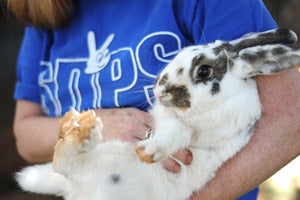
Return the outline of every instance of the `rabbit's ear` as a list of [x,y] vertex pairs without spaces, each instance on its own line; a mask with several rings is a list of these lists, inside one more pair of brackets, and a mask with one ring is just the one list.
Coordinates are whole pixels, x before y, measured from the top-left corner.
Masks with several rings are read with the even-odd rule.
[[245,78],[252,77],[259,74],[268,75],[276,73],[284,70],[290,68],[300,66],[300,49],[298,49],[280,44],[258,46],[245,49],[239,52],[237,57],[232,59],[234,64],[232,70],[240,76],[240,77]]
[[289,29],[279,28],[280,29],[275,29],[268,31],[257,33],[251,33],[247,34],[240,38],[229,42],[229,44],[233,47],[234,51],[238,52],[246,48],[262,45],[273,44],[285,43],[286,44],[291,44],[297,41],[297,37],[296,33]]

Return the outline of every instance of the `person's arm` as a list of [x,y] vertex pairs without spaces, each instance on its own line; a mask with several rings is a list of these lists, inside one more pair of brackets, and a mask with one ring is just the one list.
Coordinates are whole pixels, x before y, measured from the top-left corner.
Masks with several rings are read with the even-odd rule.
[[285,165],[300,154],[300,75],[295,68],[286,72],[273,76],[262,76],[257,78],[261,98],[263,106],[263,115],[259,122],[255,133],[249,144],[230,160],[223,165],[219,170],[216,177],[206,185],[206,187],[194,195],[191,200],[203,199],[218,200],[230,200],[235,199],[254,188],[268,178]]
[[54,146],[58,138],[58,126],[59,118],[52,118],[44,116],[41,109],[40,105],[32,102],[22,100],[18,100],[16,103],[14,125],[13,125],[16,142],[17,149],[20,156],[28,162],[33,163],[37,163],[46,162],[52,160],[52,155],[54,151]]
[[[44,115],[39,104],[33,103],[29,101],[21,100],[17,100],[14,124],[14,132],[16,140],[16,145],[19,153],[28,163],[42,163],[51,161],[54,150],[54,147],[58,139],[58,126],[60,118],[48,117]],[[146,132],[152,124],[152,117],[147,113],[134,108],[126,108],[120,109],[116,108],[114,109],[99,109],[95,112],[101,117],[104,127],[103,135],[105,140],[113,138],[117,138],[128,141],[136,141],[144,138]]]

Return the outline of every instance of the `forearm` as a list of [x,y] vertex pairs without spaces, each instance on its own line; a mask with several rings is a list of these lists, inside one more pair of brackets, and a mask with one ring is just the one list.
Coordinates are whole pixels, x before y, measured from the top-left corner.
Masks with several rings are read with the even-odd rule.
[[201,191],[195,195],[192,199],[225,199],[236,199],[253,188],[258,185],[300,154],[300,130],[299,126],[300,116],[300,98],[299,89],[300,83],[299,74],[294,70],[290,70],[282,74],[270,77],[259,77],[258,82],[261,93],[261,97],[263,105],[263,115],[257,126],[256,132],[247,146],[233,158],[224,164],[218,172],[216,177]]
[[[26,161],[31,162],[38,163],[51,161],[55,146],[58,139],[58,127],[60,118],[52,118],[44,115],[41,109],[40,105],[26,101],[19,100],[21,101],[17,101],[16,111],[14,125],[14,130],[18,152]],[[104,127],[103,136],[105,140],[116,138],[127,141],[135,141],[143,139],[147,130],[152,127],[152,117],[146,112],[133,108],[113,108],[111,109],[99,109],[95,110],[97,115],[101,117]]]
[[19,153],[27,162],[33,163],[37,163],[48,162],[52,160],[52,156],[54,151],[54,147],[57,141],[58,137],[58,126],[59,118],[51,118],[43,115],[38,104],[34,104],[29,102],[23,101],[17,101],[16,111],[14,125],[14,132],[16,141],[16,145]]
[[[268,137],[268,134],[257,133],[253,137],[250,143],[244,149],[228,162],[218,171],[216,179],[211,181],[202,191],[193,198],[193,200],[200,199],[220,199],[220,197],[224,200],[231,200],[236,199],[253,188],[261,183],[289,162],[299,154],[299,152],[295,152],[295,148],[299,148],[300,144],[299,142],[292,141],[292,137],[288,140],[283,137],[281,141],[279,138],[271,137],[267,140],[263,137]],[[288,133],[283,130],[282,135],[286,137]],[[299,141],[300,137],[294,139]],[[272,132],[268,133],[272,135]]]
[[50,120],[43,117],[32,117],[21,122],[19,128],[20,128],[19,132],[23,131],[20,137],[16,137],[16,143],[19,154],[28,162],[38,163],[51,161],[54,150],[54,147],[57,141],[58,137],[58,129],[57,131],[58,119],[52,119]]
[[16,143],[19,154],[28,162],[33,163],[37,163],[48,162],[52,160],[52,156],[54,151],[54,147],[57,141],[58,137],[58,119],[54,118],[53,119],[49,119],[45,117],[30,117],[32,118],[25,119],[17,125],[19,126],[17,130],[15,130],[15,134],[19,136],[16,137]]

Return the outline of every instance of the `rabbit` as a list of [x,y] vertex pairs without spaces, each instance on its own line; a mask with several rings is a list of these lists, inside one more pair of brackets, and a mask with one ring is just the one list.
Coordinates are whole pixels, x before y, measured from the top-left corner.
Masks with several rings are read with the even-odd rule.
[[[156,101],[150,112],[153,116],[154,121],[153,136],[136,144],[117,140],[103,141],[101,133],[103,126],[100,118],[91,110],[80,112],[73,110],[69,111],[61,120],[59,133],[60,137],[56,145],[52,163],[30,166],[17,173],[16,178],[21,188],[27,191],[38,193],[62,196],[67,200],[94,200],[98,199],[105,200],[182,200],[187,199],[196,191],[204,187],[206,183],[214,177],[217,170],[224,162],[233,156],[248,143],[254,131],[256,122],[260,118],[262,110],[256,83],[253,77],[257,75],[270,75],[300,65],[300,50],[282,43],[294,43],[298,38],[293,31],[286,29],[275,29],[269,31],[249,34],[232,41],[218,41],[203,45],[196,45],[184,48],[162,71],[159,75],[154,86],[154,93]],[[193,162],[187,166],[182,164],[180,173],[174,174],[164,169],[161,162],[182,148],[189,148],[193,155]]]

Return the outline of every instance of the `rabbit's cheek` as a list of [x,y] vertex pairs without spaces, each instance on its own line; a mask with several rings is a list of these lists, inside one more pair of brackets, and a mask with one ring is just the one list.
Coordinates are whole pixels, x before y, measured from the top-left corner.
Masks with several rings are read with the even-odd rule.
[[191,96],[189,93],[188,89],[183,85],[176,86],[172,85],[173,86],[167,86],[163,92],[158,96],[158,98],[161,104],[167,107],[173,107],[182,109],[186,109],[191,107],[191,102],[190,100]]

